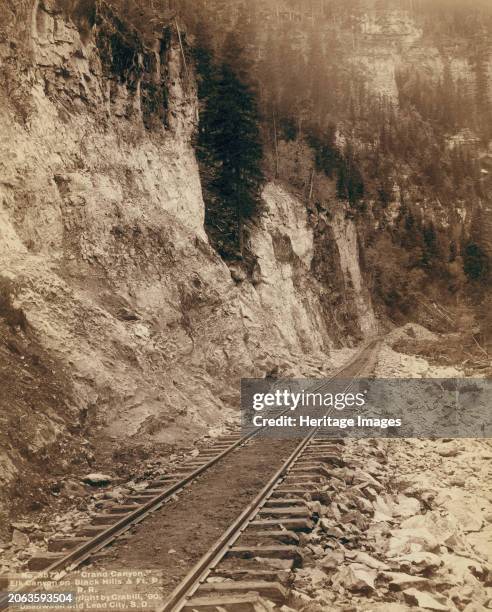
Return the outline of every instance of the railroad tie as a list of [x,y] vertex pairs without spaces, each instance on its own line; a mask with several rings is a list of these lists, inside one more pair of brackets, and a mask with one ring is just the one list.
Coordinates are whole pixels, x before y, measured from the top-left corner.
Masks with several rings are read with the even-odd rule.
[[326,478],[330,478],[332,476],[326,466],[320,463],[312,464],[314,463],[304,464],[299,463],[299,465],[291,469],[291,473],[298,475],[307,474],[317,474]]
[[249,529],[243,534],[242,538],[246,538],[248,540],[267,539],[282,543],[295,545],[299,544],[299,536],[293,531],[277,529],[267,530],[257,530]]
[[131,512],[135,510],[137,506],[134,504],[116,504],[112,506],[107,508],[106,509],[107,513],[112,514],[118,515],[122,514],[123,515]]
[[[187,476],[191,473],[191,470],[186,470],[182,469],[186,466],[181,466],[180,470],[178,471],[173,471],[165,475],[161,478],[160,477],[159,481],[168,480],[179,480]],[[147,491],[144,488],[143,492]]]
[[[125,514],[118,514],[103,513],[92,516],[91,519],[93,525],[99,525],[108,526],[116,523],[121,519],[125,517]],[[129,515],[129,512],[125,513]]]
[[265,558],[284,559],[289,559],[294,561],[295,566],[299,567],[302,563],[302,557],[299,549],[297,546],[289,545],[279,545],[275,546],[234,546],[229,549],[224,558],[230,558],[232,557],[248,559],[259,557]]
[[264,503],[264,507],[281,507],[289,505],[296,506],[306,506],[306,500],[300,497],[284,497],[286,498],[278,497],[272,497]]
[[198,589],[198,594],[226,594],[256,593],[278,604],[283,602],[287,599],[289,592],[287,588],[278,582],[272,582],[258,580],[254,581],[219,582],[205,583]]
[[[324,478],[320,476],[314,476],[310,475],[306,476],[292,475],[292,477],[288,477],[284,482],[284,484],[297,488],[301,487],[305,488],[305,493],[311,493],[318,490],[320,485],[325,482]],[[305,478],[309,478],[312,480],[305,480]]]
[[136,494],[129,497],[128,497],[126,501],[133,503],[135,503],[141,505],[150,502],[153,498],[157,496],[158,495],[146,495]]
[[236,612],[271,612],[271,606],[259,595],[255,593],[249,593],[245,595],[225,595],[219,596],[197,597],[192,598],[183,608],[183,612],[216,612],[219,610],[233,610]]
[[107,526],[101,525],[86,525],[77,529],[75,533],[75,537],[94,537],[98,535],[107,528]]
[[342,458],[335,454],[331,453],[325,453],[317,451],[306,455],[306,459],[315,459],[316,461],[324,463],[329,465],[333,465],[337,467],[343,467],[347,464]]
[[250,523],[250,527],[257,527],[265,529],[272,528],[278,528],[281,526],[288,530],[296,532],[309,532],[313,530],[314,524],[311,519],[299,518],[278,518],[274,519],[255,519]]
[[286,496],[290,497],[291,496],[295,498],[296,496],[301,497],[310,493],[303,488],[298,488],[290,486],[279,486],[274,490],[270,499],[278,498],[279,497]]
[[213,445],[210,450],[212,450],[217,451],[217,450],[221,451],[226,449],[230,447],[232,443],[224,441],[226,442],[217,443]]
[[30,558],[28,562],[27,566],[30,571],[41,571],[45,569],[50,566],[54,562],[64,557],[64,553],[50,552],[40,552]]
[[260,580],[270,582],[279,582],[284,585],[288,585],[291,574],[290,570],[270,569],[223,569],[217,568],[213,573],[214,577],[224,578],[230,580],[242,580],[249,581]]
[[292,506],[285,506],[283,507],[263,507],[257,514],[262,517],[268,516],[273,517],[294,517],[311,518],[311,511],[305,506],[300,507]]
[[48,545],[48,552],[61,552],[73,549],[84,544],[91,539],[88,537],[57,537],[49,540]]

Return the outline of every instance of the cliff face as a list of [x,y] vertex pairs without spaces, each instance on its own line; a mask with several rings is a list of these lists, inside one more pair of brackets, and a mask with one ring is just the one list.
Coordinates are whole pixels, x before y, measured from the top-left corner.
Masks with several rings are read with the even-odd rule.
[[[185,66],[176,31],[170,25],[149,45],[100,4],[76,2],[68,14],[54,2],[33,0],[5,13],[0,50],[2,56],[0,114],[2,133],[0,156],[0,250],[2,285],[2,370],[13,372],[23,354],[27,390],[23,401],[12,402],[16,392],[13,382],[0,400],[6,435],[26,419],[32,433],[28,446],[3,438],[0,459],[9,468],[1,471],[6,487],[29,467],[30,480],[48,466],[51,473],[70,470],[74,460],[83,466],[93,461],[85,440],[96,432],[119,448],[124,444],[177,443],[224,421],[237,403],[236,388],[240,376],[262,376],[271,371],[297,375],[321,374],[331,368],[330,350],[374,333],[376,323],[358,266],[358,248],[354,225],[342,215],[327,230],[329,258],[304,204],[280,184],[269,184],[264,191],[265,214],[250,230],[250,247],[258,262],[252,284],[228,269],[208,244],[203,227],[204,207],[197,165],[190,139],[196,127],[197,105],[191,65]],[[55,389],[52,404],[34,392],[50,383]],[[45,461],[54,447],[60,455]],[[350,325],[342,320],[353,314]]]
[[[428,90],[453,79],[467,113],[471,116],[475,105],[480,107],[481,113],[485,115],[492,88],[492,49],[490,35],[484,24],[477,23],[473,38],[451,32],[457,27],[452,21],[460,18],[453,14],[453,6],[444,15],[447,20],[446,26],[432,23],[431,12],[425,18],[412,3],[379,3],[373,0],[364,0],[352,12],[351,32],[346,29],[344,51],[356,69],[363,72],[372,91],[398,104],[400,95],[418,83],[424,99]],[[447,132],[446,138],[449,149],[463,147],[463,152],[477,156],[485,195],[479,203],[457,198],[442,199],[430,197],[415,202],[423,220],[434,223],[456,241],[472,235],[490,253],[492,234],[489,222],[490,204],[488,196],[492,163],[492,149],[486,135],[476,128]],[[386,216],[385,223],[396,217],[400,192],[394,192],[394,206]],[[441,114],[446,114],[453,105],[444,96],[443,103],[449,102],[449,108],[443,105],[440,109]],[[399,90],[398,75],[402,75]]]
[[[382,10],[370,1],[362,4],[356,18],[351,47],[348,51],[356,65],[363,68],[373,88],[383,95],[388,96],[396,101],[398,97],[398,90],[395,78],[396,73],[402,69],[409,69],[418,74],[437,80],[442,77],[445,65],[448,61],[452,74],[461,80],[461,86],[467,88],[473,95],[474,83],[473,74],[464,49],[460,45],[460,41],[439,41],[432,37],[426,35],[414,11],[409,8],[386,8]],[[491,70],[492,64],[486,60]]]

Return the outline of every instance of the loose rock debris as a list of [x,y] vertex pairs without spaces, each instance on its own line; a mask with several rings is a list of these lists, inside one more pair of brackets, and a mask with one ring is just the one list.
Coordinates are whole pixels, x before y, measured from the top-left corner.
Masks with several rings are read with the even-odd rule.
[[[302,569],[294,570],[291,609],[309,612],[325,610],[342,611],[456,610],[470,612],[489,609],[492,603],[491,542],[490,514],[492,497],[490,485],[483,473],[490,468],[491,448],[489,441],[463,440],[454,442],[407,440],[349,440],[344,447],[344,469],[333,468],[333,479],[323,489],[329,502],[318,503],[317,510],[321,517],[312,533],[304,536],[304,563]],[[449,472],[461,474],[466,484],[460,487],[449,484]],[[490,488],[482,489],[487,481]]]

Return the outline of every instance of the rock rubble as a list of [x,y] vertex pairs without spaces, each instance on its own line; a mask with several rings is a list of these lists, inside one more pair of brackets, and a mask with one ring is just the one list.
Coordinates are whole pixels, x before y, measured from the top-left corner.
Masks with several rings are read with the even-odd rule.
[[[344,469],[333,468],[333,477],[321,492],[322,502],[316,502],[320,518],[314,530],[303,539],[304,566],[294,574],[291,607],[308,612],[315,610],[353,611],[422,610],[478,612],[490,605],[492,590],[490,524],[486,519],[491,509],[491,489],[483,490],[484,479],[478,471],[475,481],[468,481],[469,462],[476,456],[475,469],[487,469],[490,465],[490,443],[486,441],[466,440],[452,442],[407,440],[348,440],[344,447]],[[448,488],[447,475],[453,461],[453,474],[462,471],[466,486]]]

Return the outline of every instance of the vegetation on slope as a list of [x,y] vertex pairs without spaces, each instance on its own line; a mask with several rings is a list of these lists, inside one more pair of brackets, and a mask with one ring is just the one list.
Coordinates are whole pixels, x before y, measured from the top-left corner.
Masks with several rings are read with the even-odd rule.
[[[315,172],[323,174],[334,187],[331,196],[348,203],[363,227],[367,268],[373,272],[374,292],[392,315],[408,317],[412,307],[405,302],[434,283],[437,294],[452,301],[465,286],[476,302],[490,281],[489,255],[484,247],[482,227],[462,224],[462,213],[473,218],[489,199],[489,160],[482,156],[492,138],[492,95],[488,70],[492,48],[492,6],[477,1],[473,7],[460,0],[441,0],[432,3],[406,0],[355,0],[343,1],[285,0],[281,2],[198,0],[192,3],[185,0],[180,6],[180,17],[191,32],[199,32],[206,23],[209,53],[221,56],[225,40],[232,32],[243,49],[242,69],[246,80],[257,93],[269,174],[293,181],[314,204],[331,194],[317,185],[313,173],[293,177],[291,170],[303,166],[295,160],[306,155],[305,143],[311,148]],[[425,71],[417,57],[415,64],[398,69],[393,96],[378,92],[364,68],[364,58],[371,58],[375,45],[382,44],[397,51],[406,49],[405,36],[425,48],[426,44],[438,49],[443,67]],[[361,17],[368,8],[375,16],[376,38]],[[394,275],[386,264],[385,247],[391,250]],[[443,217],[451,221],[451,231],[441,224]],[[390,34],[395,26],[401,34]]]

